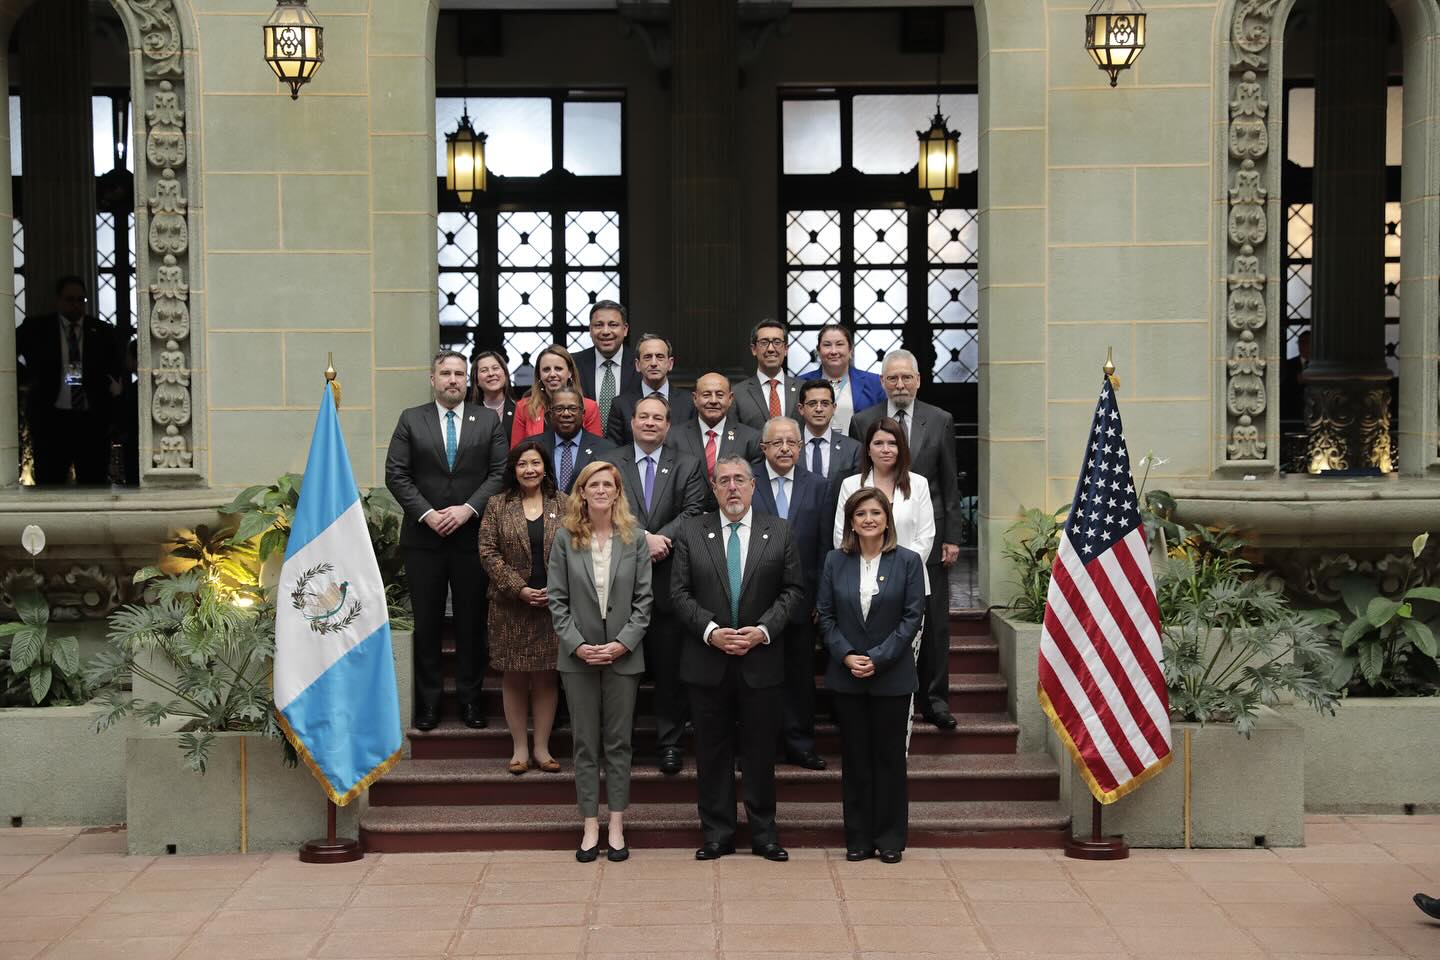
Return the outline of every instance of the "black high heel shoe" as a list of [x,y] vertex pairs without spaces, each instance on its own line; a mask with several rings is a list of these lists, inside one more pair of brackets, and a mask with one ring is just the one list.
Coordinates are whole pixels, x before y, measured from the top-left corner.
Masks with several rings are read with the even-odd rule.
[[577,848],[575,855],[577,861],[583,863],[590,863],[595,861],[598,857],[599,845],[598,840],[595,845],[589,848]]
[[607,860],[610,862],[623,862],[627,860],[629,856],[628,844],[619,848],[607,847]]

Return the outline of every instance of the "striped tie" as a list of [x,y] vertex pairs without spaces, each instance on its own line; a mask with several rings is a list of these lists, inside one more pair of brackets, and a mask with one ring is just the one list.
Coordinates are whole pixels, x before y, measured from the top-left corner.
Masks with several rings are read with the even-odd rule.
[[599,391],[598,402],[600,421],[602,428],[608,421],[609,413],[616,394],[616,383],[614,371],[615,363],[612,359],[603,362],[604,371],[603,378]]

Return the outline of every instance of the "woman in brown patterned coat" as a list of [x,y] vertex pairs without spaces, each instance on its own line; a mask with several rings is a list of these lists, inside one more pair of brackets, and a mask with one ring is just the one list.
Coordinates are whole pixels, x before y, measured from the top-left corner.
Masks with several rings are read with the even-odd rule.
[[[556,665],[558,641],[548,607],[546,575],[551,546],[563,515],[562,501],[548,473],[543,446],[529,439],[511,449],[505,471],[502,492],[490,499],[479,531],[479,554],[489,579],[489,654],[491,667],[501,672],[504,715],[513,740],[512,757],[507,769],[514,775],[524,774],[532,762],[547,774],[560,771],[560,765],[550,754],[549,743],[558,701]],[[527,745],[527,713],[534,712],[534,754]]]

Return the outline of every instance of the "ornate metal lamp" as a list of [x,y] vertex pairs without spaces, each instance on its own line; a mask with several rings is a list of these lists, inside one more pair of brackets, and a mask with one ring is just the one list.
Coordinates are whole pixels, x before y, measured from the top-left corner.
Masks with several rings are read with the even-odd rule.
[[928,192],[932,200],[937,203],[943,201],[946,191],[956,189],[958,185],[958,148],[959,132],[948,129],[947,118],[942,115],[940,86],[941,54],[937,49],[936,58],[936,111],[928,131],[916,131],[919,143],[918,182],[920,189]]
[[324,61],[323,46],[323,28],[308,8],[304,0],[277,0],[276,9],[262,27],[265,59],[276,76],[290,87],[292,99],[297,99],[300,87],[309,82]]
[[487,188],[485,156],[486,133],[474,131],[469,115],[467,106],[462,113],[457,129],[446,135],[446,189],[455,193],[462,204],[469,204],[476,192],[484,193]]
[[1099,68],[1109,74],[1111,87],[1116,86],[1119,72],[1129,68],[1143,51],[1146,41],[1146,13],[1137,0],[1097,0],[1086,15],[1085,47]]

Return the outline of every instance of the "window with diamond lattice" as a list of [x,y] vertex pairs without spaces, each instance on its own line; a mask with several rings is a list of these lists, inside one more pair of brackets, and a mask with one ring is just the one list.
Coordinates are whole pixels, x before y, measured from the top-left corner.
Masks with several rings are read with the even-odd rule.
[[[470,355],[474,349],[503,349],[518,384],[526,382],[534,355],[547,344],[560,343],[573,351],[589,346],[589,310],[597,300],[624,300],[625,276],[624,240],[623,103],[616,94],[585,96],[569,93],[463,99],[456,93],[437,97],[437,147],[439,315],[441,344]],[[488,132],[489,190],[465,210],[444,188],[444,139],[467,108],[477,130]]]

